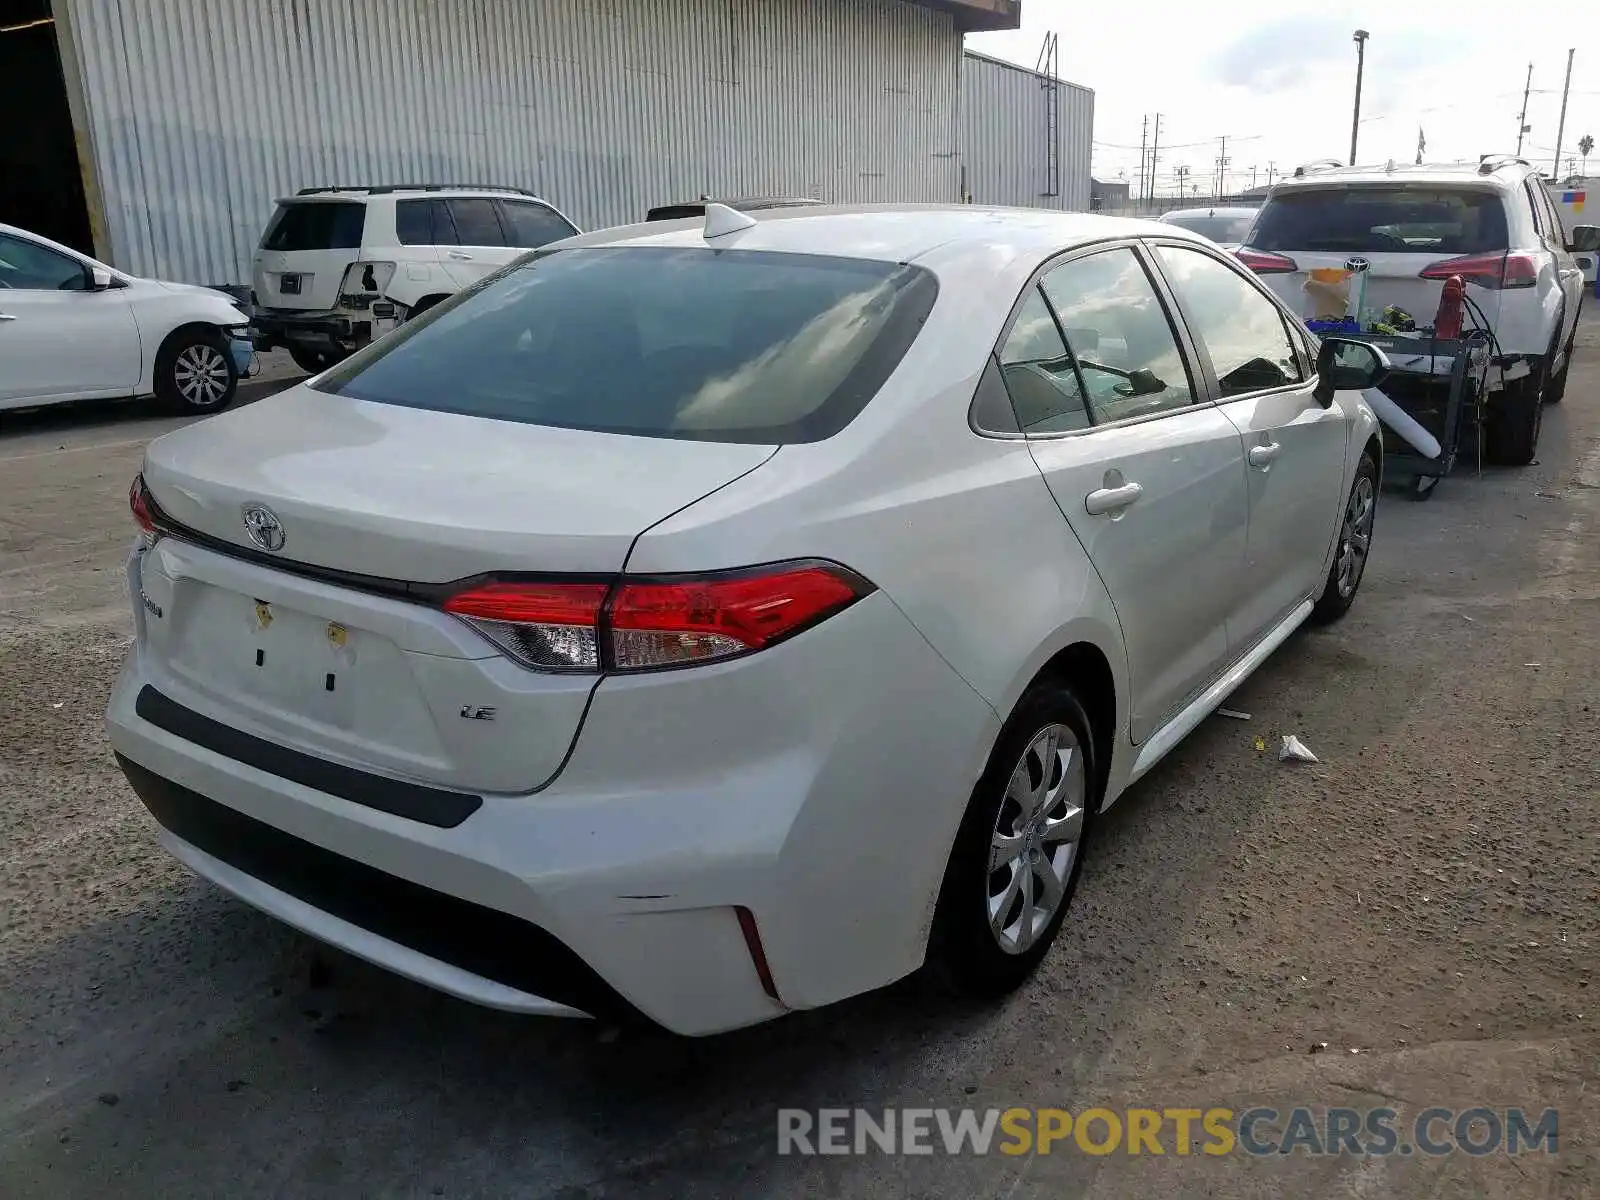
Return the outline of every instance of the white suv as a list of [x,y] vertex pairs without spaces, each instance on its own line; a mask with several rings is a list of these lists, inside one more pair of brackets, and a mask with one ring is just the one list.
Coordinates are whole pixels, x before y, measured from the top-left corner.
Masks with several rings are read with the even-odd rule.
[[1583,291],[1582,272],[1571,251],[1591,246],[1597,234],[1593,226],[1576,226],[1568,239],[1537,171],[1524,160],[1497,155],[1473,164],[1367,167],[1301,168],[1273,189],[1237,255],[1298,312],[1304,306],[1307,271],[1365,260],[1368,269],[1367,304],[1374,307],[1398,306],[1414,316],[1419,327],[1433,324],[1446,278],[1460,275],[1494,338],[1484,445],[1486,456],[1501,463],[1524,465],[1535,457],[1543,403],[1559,400],[1564,391]]
[[531,250],[578,233],[577,227],[550,204],[520,189],[464,186],[385,186],[304,188],[295,196],[280,200],[254,258],[253,283],[255,347],[263,351],[283,346],[306,371],[321,371],[392,328]]

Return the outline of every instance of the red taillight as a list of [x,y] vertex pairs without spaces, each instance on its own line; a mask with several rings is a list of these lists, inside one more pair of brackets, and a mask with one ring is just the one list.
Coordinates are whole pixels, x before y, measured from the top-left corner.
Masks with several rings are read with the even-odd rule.
[[156,531],[154,513],[150,497],[141,474],[135,476],[129,488],[129,507],[135,521],[140,530],[147,535],[153,535]]
[[599,582],[531,582],[497,581],[475,587],[450,597],[443,604],[444,610],[464,619],[508,655],[524,665],[548,670],[594,671],[599,669],[598,622],[610,584]]
[[1236,257],[1256,274],[1271,274],[1292,273],[1299,269],[1297,263],[1287,256],[1259,251],[1243,247],[1234,251]]
[[833,566],[822,564],[794,564],[732,576],[715,576],[622,583],[607,612],[615,667],[624,670],[694,663],[763,648],[808,626],[850,604],[862,594],[860,583]]
[[1538,264],[1530,255],[1502,253],[1496,254],[1462,256],[1430,264],[1420,274],[1420,278],[1444,280],[1454,275],[1460,275],[1465,282],[1494,290],[1535,286],[1538,278]]
[[840,567],[821,562],[801,562],[736,572],[617,581],[615,586],[596,582],[496,581],[468,589],[445,600],[444,610],[464,619],[498,647],[524,665],[546,670],[629,671],[703,663],[759,650],[831,616],[870,591],[872,586]]

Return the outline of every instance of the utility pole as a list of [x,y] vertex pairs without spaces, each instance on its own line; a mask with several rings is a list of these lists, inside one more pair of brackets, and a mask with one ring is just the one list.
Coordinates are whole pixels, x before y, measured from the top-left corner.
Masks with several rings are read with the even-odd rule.
[[1147,113],[1142,119],[1141,136],[1141,155],[1139,169],[1139,182],[1138,203],[1142,208],[1145,192],[1147,145],[1149,117]]
[[1231,161],[1226,154],[1226,134],[1220,138],[1220,151],[1216,161],[1216,186],[1215,193],[1216,199],[1220,202],[1225,191],[1225,184],[1227,168]]
[[1178,192],[1180,200],[1184,198],[1186,194],[1185,184],[1191,169],[1186,165],[1180,165],[1175,168],[1178,185]]
[[1560,160],[1562,140],[1564,135],[1564,129],[1575,49],[1569,48],[1565,80],[1562,95],[1562,100],[1558,130],[1555,146],[1555,155],[1553,163],[1553,174],[1560,176]]
[[1357,29],[1353,36],[1358,48],[1358,61],[1351,135],[1350,154],[1350,165],[1354,167],[1356,160],[1360,113],[1361,96],[1364,68],[1364,49],[1366,40],[1370,37],[1368,31]]
[[1250,186],[1252,190],[1256,187],[1257,165],[1252,165],[1250,169],[1251,173],[1251,181]]
[[1516,151],[1517,156],[1520,157],[1522,149],[1523,139],[1530,129],[1526,122],[1528,100],[1531,90],[1531,79],[1533,68],[1533,63],[1529,62],[1522,105],[1522,109],[1519,115],[1519,132]]
[[1155,119],[1150,160],[1151,164],[1150,175],[1151,182],[1150,195],[1152,206],[1155,200],[1156,178],[1156,171],[1158,160],[1159,141],[1161,122],[1161,113],[1156,113]]
[[1267,171],[1267,183],[1269,187],[1272,185],[1276,175],[1275,160],[1269,160]]

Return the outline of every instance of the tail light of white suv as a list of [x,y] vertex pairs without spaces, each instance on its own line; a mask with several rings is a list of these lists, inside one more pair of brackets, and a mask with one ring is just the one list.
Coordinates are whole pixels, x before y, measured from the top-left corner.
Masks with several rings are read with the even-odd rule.
[[1537,284],[1539,270],[1537,261],[1529,255],[1504,252],[1463,256],[1439,261],[1426,266],[1419,274],[1422,279],[1443,280],[1459,275],[1464,281],[1493,290],[1533,287]]

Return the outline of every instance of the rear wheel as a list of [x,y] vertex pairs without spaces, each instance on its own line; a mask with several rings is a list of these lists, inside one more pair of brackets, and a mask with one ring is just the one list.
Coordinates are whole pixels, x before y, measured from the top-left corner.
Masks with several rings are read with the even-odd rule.
[[1045,957],[1062,924],[1081,872],[1085,836],[1101,793],[1087,713],[1068,685],[1049,679],[1028,690],[1001,732],[958,831],[941,891],[930,948],[930,963],[944,980],[965,994],[986,997],[1000,996],[1022,984]]
[[1520,466],[1533,463],[1542,426],[1543,398],[1548,386],[1550,358],[1546,356],[1534,364],[1530,374],[1508,385],[1491,402],[1483,432],[1483,451],[1486,460],[1497,465]]
[[226,408],[236,396],[238,371],[228,346],[217,330],[198,326],[174,332],[161,347],[155,363],[153,387],[158,400],[170,410],[185,413],[209,413]]

